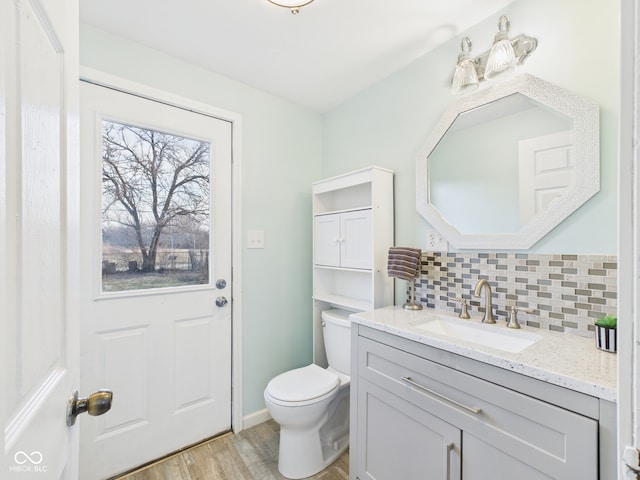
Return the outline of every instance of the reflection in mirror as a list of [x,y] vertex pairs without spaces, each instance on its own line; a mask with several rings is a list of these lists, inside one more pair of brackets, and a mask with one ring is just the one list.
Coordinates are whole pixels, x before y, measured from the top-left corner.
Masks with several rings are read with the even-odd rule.
[[462,234],[480,234],[513,233],[543,210],[573,182],[572,120],[519,93],[515,93],[483,106],[460,114],[428,157],[429,203]]
[[478,91],[455,102],[447,109],[421,149],[416,162],[416,203],[418,212],[456,248],[493,249],[528,249],[599,191],[599,108],[597,103],[528,74],[523,74],[496,86]]

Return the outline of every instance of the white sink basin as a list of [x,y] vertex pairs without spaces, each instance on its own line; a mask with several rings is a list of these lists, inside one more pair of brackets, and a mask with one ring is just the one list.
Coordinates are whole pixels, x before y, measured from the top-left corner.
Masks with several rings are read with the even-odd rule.
[[428,332],[449,337],[453,340],[458,340],[485,346],[511,353],[518,353],[540,340],[542,337],[538,335],[518,330],[508,329],[500,325],[475,323],[442,316],[434,316],[433,318],[421,324],[416,325],[415,328]]

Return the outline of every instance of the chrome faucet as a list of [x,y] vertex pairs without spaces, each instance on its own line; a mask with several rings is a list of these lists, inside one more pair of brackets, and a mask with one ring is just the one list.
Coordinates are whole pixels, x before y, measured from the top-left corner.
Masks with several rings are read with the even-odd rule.
[[492,324],[496,323],[495,319],[494,319],[492,310],[491,287],[489,283],[486,279],[480,279],[476,285],[474,293],[474,297],[480,297],[481,291],[484,286],[485,288],[485,312],[482,318],[482,323]]

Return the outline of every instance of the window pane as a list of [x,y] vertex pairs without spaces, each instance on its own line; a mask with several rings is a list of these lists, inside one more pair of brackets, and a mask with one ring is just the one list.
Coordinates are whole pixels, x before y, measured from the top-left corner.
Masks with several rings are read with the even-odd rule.
[[172,134],[103,120],[102,129],[102,290],[106,292],[182,286],[209,283],[210,181],[210,143],[186,138]]

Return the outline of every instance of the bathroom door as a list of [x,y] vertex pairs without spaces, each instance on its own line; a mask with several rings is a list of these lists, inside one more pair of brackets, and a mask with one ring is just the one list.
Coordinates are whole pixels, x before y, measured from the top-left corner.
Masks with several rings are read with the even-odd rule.
[[575,183],[575,163],[572,134],[570,130],[519,141],[519,202],[520,224],[524,225],[540,213],[546,210],[551,202],[563,193]]
[[81,81],[82,229],[82,264],[81,384],[84,390],[108,384],[115,392],[111,414],[81,425],[80,478],[107,478],[229,429],[231,424],[231,122],[113,89]]
[[[79,368],[77,333],[78,317],[76,292],[78,283],[77,243],[79,166],[77,127],[78,4],[76,0],[16,0],[0,2],[0,29],[3,41],[0,50],[0,415],[2,422],[0,477],[5,480],[58,479],[74,480],[77,476],[78,452],[78,426],[67,426],[65,418],[71,392],[78,388]],[[82,397],[92,392],[79,391]]]

